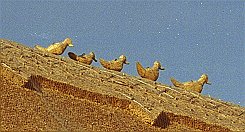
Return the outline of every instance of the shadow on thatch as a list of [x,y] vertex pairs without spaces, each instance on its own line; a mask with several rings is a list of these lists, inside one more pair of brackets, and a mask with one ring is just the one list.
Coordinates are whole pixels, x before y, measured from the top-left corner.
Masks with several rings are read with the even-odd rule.
[[27,79],[29,80],[25,83],[24,84],[22,87],[32,90],[36,91],[40,93],[42,93],[42,87],[38,81],[37,80],[37,76],[33,75],[32,75]]

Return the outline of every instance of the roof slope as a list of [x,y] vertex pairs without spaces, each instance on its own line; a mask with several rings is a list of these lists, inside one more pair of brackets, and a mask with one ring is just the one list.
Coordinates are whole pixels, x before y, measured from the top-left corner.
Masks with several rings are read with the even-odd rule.
[[38,51],[15,42],[3,39],[0,39],[0,70],[1,77],[0,83],[1,97],[0,102],[1,106],[0,119],[1,124],[0,130],[67,130],[72,131],[76,130],[99,131],[152,131],[185,130],[192,131],[196,130],[211,131],[245,131],[245,108],[240,106],[208,97],[195,92],[191,92],[169,86],[156,82],[128,75],[124,73],[109,70],[79,63],[68,58]]

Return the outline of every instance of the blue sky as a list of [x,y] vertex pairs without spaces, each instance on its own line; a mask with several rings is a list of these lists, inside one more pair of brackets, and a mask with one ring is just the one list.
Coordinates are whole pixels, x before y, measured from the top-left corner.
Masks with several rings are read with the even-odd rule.
[[[155,60],[160,61],[166,70],[161,72],[158,81],[159,82],[171,85],[169,78],[174,76],[177,80],[184,81],[195,80],[199,78],[201,74],[205,73],[209,75],[209,79],[212,85],[205,85],[202,94],[211,96],[215,98],[245,106],[245,56],[244,1],[149,1],[109,1],[98,0],[88,1],[46,1],[0,0],[1,12],[1,24],[0,37],[20,42],[28,46],[33,47],[36,43],[45,47],[54,42],[60,41],[67,37],[72,38],[75,47],[67,49],[63,56],[67,56],[67,52],[70,51],[80,54],[94,51],[97,58],[103,58],[109,60],[114,59],[123,54],[127,55],[128,61],[132,63],[124,67],[123,72],[136,76],[138,76],[135,67],[135,62],[140,61],[144,67],[151,66]],[[92,65],[101,67],[99,63],[94,63]]]

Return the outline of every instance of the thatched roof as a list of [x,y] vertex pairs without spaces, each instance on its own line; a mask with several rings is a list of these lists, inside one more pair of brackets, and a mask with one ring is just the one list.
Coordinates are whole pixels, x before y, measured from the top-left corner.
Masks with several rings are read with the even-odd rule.
[[35,130],[52,131],[50,130],[62,131],[66,130],[71,131],[79,130],[88,131],[177,131],[175,130],[188,131],[200,130],[207,131],[245,131],[245,108],[237,105],[222,101],[193,92],[189,92],[184,90],[168,86],[160,83],[114,71],[79,63],[66,57],[57,56],[39,51],[9,40],[0,39],[0,71],[1,76],[0,81],[0,89],[1,93],[0,104],[1,109],[0,114],[0,123],[1,121],[0,131],[5,130],[13,131],[28,130]]

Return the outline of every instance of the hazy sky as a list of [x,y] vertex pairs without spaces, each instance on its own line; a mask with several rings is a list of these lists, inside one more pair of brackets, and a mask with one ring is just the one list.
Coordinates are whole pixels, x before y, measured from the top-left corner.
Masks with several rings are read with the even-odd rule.
[[[184,81],[195,80],[199,78],[201,74],[205,73],[209,75],[209,80],[213,85],[205,85],[202,94],[211,96],[222,100],[236,103],[245,106],[245,32],[244,25],[245,3],[243,0],[237,1],[169,1],[141,1],[137,0],[127,1],[116,0],[118,1],[107,0],[65,1],[57,0],[37,2],[29,0],[25,1],[21,0],[0,0],[1,16],[1,27],[0,38],[10,39],[27,45],[33,47],[36,43],[45,47],[54,42],[60,41],[68,37],[72,38],[75,47],[67,49],[63,56],[67,56],[67,52],[70,51],[80,54],[94,51],[97,58],[103,58],[109,60],[114,59],[123,54],[127,55],[128,60],[131,64],[124,67],[123,72],[137,76],[135,65],[135,61],[140,61],[144,67],[152,66],[153,62],[156,60],[160,61],[166,70],[161,72],[158,81],[159,82],[171,85],[169,78],[174,76],[177,80]],[[99,63],[91,64],[100,67]]]

